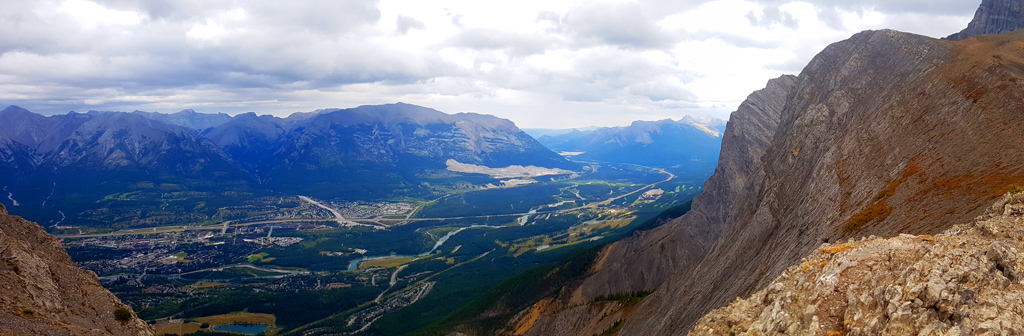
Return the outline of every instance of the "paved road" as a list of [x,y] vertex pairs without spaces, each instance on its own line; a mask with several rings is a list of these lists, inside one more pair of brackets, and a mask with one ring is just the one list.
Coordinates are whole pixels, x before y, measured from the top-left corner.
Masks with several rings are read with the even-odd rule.
[[379,225],[361,224],[353,221],[349,221],[344,218],[338,211],[332,208],[326,206],[308,197],[304,196],[298,196],[301,200],[305,201],[329,211],[335,217],[335,221],[341,226],[355,226],[353,225],[373,227],[379,229],[386,229],[386,227]]
[[376,303],[380,303],[385,294],[393,288],[397,282],[397,277],[400,272],[405,269],[409,265],[400,265],[392,274],[390,280],[390,284],[389,288],[384,291],[380,294],[378,296],[375,300]]
[[304,196],[297,196],[302,200],[327,210],[332,213],[336,220],[340,225],[345,220],[343,216],[336,210],[332,208],[326,206],[308,197]]
[[[248,268],[266,272],[279,273],[283,276],[288,275],[299,275],[312,274],[308,271],[300,271],[268,268],[260,267],[248,264],[234,264],[228,265],[214,267],[175,274],[161,274],[156,276],[162,276],[179,277],[190,274],[208,271],[222,271],[228,268]],[[119,274],[117,275],[101,277],[99,279],[115,279],[124,276],[130,276],[133,274]],[[141,281],[142,277],[146,276],[146,272],[149,269],[145,269],[138,279]]]

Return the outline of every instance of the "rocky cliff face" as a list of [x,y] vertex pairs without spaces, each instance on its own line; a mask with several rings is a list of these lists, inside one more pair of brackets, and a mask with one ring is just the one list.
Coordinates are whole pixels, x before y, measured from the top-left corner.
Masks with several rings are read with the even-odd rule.
[[[57,336],[98,335],[153,335],[152,331],[147,324],[130,314],[130,309],[108,291],[101,286],[95,274],[78,268],[59,244],[39,226],[19,217],[9,216],[0,204],[0,289],[0,335],[53,335]],[[127,309],[128,315],[119,319],[114,315],[117,309]]]
[[888,238],[873,237],[832,244],[824,244],[812,254],[786,270],[772,283],[745,299],[739,299],[728,306],[711,312],[700,320],[690,335],[757,335],[781,333],[792,335],[947,335],[1024,334],[1024,287],[1020,273],[1024,263],[1024,212],[1024,195],[1018,194],[999,201],[992,208],[997,211],[972,223],[956,226],[938,235],[904,235]]
[[748,208],[731,213],[722,225],[723,233],[706,257],[690,272],[676,273],[645,302],[623,328],[624,333],[681,334],[706,312],[766,286],[768,282],[821,243],[871,235],[890,236],[902,233],[933,234],[974,217],[1012,185],[1024,182],[1024,162],[1010,153],[1023,149],[1006,141],[1024,135],[1013,126],[1023,122],[1019,102],[1024,84],[1016,49],[1024,42],[1024,34],[985,37],[967,42],[951,43],[893,31],[864,32],[824,50],[800,75],[793,93],[789,96],[773,140],[761,158],[766,176],[752,182],[735,204]]
[[[736,113],[727,132],[718,169],[694,204],[694,210],[677,220],[610,246],[603,253],[593,276],[574,291],[576,304],[584,304],[597,295],[657,289],[625,319],[619,335],[684,335],[702,315],[765,287],[777,276],[824,243],[874,235],[935,234],[980,215],[990,203],[1015,185],[1024,185],[1024,159],[1017,155],[1024,145],[1012,139],[1024,138],[1024,116],[1020,112],[1024,89],[1024,61],[1017,50],[1024,45],[1024,33],[985,36],[961,42],[950,42],[888,30],[865,32],[826,48],[791,84],[766,100],[775,104],[749,104],[769,113]],[[579,327],[595,324],[602,316],[566,324],[556,312],[536,321],[565,326],[561,334],[578,334]]]
[[784,76],[769,82],[766,88],[751,94],[733,115],[727,126],[724,134],[722,154],[714,175],[705,184],[703,193],[695,200],[689,213],[683,217],[652,230],[640,233],[606,249],[596,274],[587,280],[580,292],[584,300],[591,300],[600,295],[655,289],[673,273],[692,267],[707,253],[721,234],[721,223],[743,203],[735,200],[748,192],[749,181],[763,180],[764,173],[760,159],[773,137],[778,124],[782,108],[796,81],[795,76]]
[[977,11],[974,18],[969,24],[967,28],[960,32],[949,36],[945,39],[954,40],[961,40],[977,36],[991,34],[999,34],[1024,29],[1024,1],[1018,0],[983,0],[981,5]]
[[[783,76],[769,82],[765,89],[752,93],[732,115],[723,134],[721,157],[714,174],[705,185],[703,193],[694,200],[691,210],[684,216],[651,230],[639,232],[631,237],[605,248],[596,263],[593,275],[584,280],[582,285],[564,289],[569,295],[559,295],[563,300],[536,305],[529,310],[541,316],[528,320],[530,314],[524,312],[515,322],[528,335],[591,335],[593,330],[601,331],[627,316],[627,311],[615,310],[598,314],[587,314],[588,311],[607,311],[607,304],[591,303],[597,296],[631,292],[656,290],[675,273],[688,272],[698,265],[721,234],[721,225],[732,213],[744,208],[739,198],[751,191],[754,196],[760,192],[747,188],[760,188],[751,181],[760,181],[765,175],[761,160],[777,129],[783,108],[797,81],[796,76]],[[531,324],[532,328],[522,328],[523,324]]]

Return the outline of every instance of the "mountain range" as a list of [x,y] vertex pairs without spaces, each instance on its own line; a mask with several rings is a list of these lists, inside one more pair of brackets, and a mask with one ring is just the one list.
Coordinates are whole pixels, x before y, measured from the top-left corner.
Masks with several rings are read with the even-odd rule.
[[55,216],[56,209],[67,215],[85,211],[108,196],[143,190],[157,190],[166,192],[205,193],[211,197],[228,193],[264,194],[269,193],[302,194],[327,198],[364,199],[430,195],[431,190],[421,184],[436,172],[446,170],[448,160],[496,168],[514,165],[569,169],[580,167],[549,150],[507,120],[481,114],[465,113],[450,115],[431,109],[402,103],[300,113],[284,118],[247,113],[232,117],[222,114],[203,114],[188,110],[173,114],[138,112],[95,112],[43,116],[12,105],[0,111],[0,135],[1,185],[12,195],[8,204],[18,201],[25,215],[38,220],[47,219],[33,210]]
[[721,134],[725,130],[726,122],[713,118],[698,119],[688,116],[678,121],[669,119],[658,121],[636,121],[629,126],[578,130],[574,129],[563,132],[548,131],[537,139],[543,144],[556,152],[573,153],[575,159],[634,164],[649,166],[666,167],[684,165],[713,167],[721,149]]

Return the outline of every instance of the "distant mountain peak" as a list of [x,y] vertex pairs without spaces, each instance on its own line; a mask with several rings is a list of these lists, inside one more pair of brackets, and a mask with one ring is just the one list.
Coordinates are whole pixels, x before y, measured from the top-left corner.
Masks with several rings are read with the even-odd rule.
[[962,40],[981,35],[998,34],[1024,29],[1024,1],[1020,0],[983,0],[973,19],[963,31],[949,36],[945,39],[952,40]]
[[0,110],[0,113],[32,113],[29,111],[19,106],[15,105],[10,105],[8,106],[2,110]]

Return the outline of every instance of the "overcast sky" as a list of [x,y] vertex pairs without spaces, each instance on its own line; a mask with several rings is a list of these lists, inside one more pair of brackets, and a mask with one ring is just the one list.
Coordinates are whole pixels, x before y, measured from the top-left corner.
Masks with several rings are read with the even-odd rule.
[[248,111],[284,116],[293,112],[399,102],[417,104],[449,112],[478,112],[508,118],[525,128],[556,128],[625,125],[632,121],[709,115],[725,119],[749,93],[763,87],[768,79],[797,72],[823,47],[866,29],[890,28],[940,38],[965,28],[981,0],[649,0],[627,1],[524,0],[506,1],[464,0],[247,1],[91,0],[0,0],[0,105],[18,105],[45,114],[100,110],[176,112],[187,107],[202,112],[235,114]]

